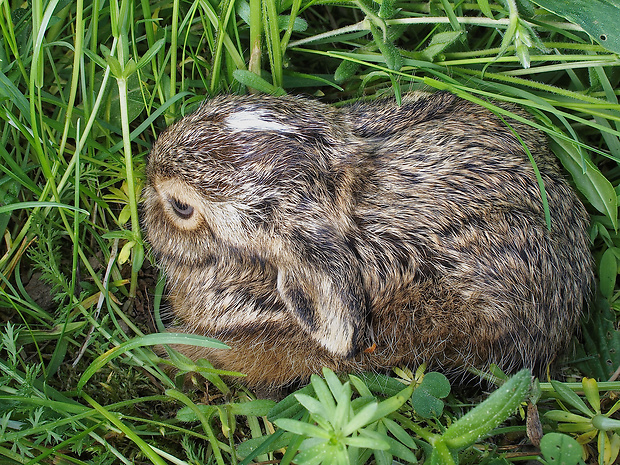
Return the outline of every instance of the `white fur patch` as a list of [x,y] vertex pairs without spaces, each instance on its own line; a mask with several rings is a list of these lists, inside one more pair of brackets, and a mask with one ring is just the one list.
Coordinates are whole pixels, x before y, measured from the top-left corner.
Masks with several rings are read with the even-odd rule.
[[244,110],[232,114],[226,118],[225,122],[228,128],[235,132],[248,131],[265,131],[288,132],[294,132],[295,128],[269,119],[265,119],[267,115],[264,111],[256,110]]

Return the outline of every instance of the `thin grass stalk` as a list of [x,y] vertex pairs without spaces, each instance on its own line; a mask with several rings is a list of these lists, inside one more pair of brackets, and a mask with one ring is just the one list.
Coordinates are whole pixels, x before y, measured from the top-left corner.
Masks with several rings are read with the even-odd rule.
[[293,0],[291,7],[290,17],[288,25],[286,30],[281,41],[281,54],[284,55],[286,51],[288,44],[290,40],[290,37],[293,31],[295,20],[298,14],[301,7],[301,0]]
[[[221,46],[220,48],[220,52],[218,53],[220,34],[223,34],[222,41],[236,68],[242,70],[246,69],[244,58],[239,53],[231,39],[224,31],[221,31],[221,25],[218,17],[208,1],[206,0],[199,0],[202,10],[216,30],[216,44],[213,53],[213,61],[211,77],[210,89],[217,87],[218,83],[214,75],[215,73],[219,73],[219,70],[214,68],[215,60],[220,53],[221,55]],[[219,61],[221,64],[221,56]]]
[[[89,48],[91,53],[97,55],[98,53],[98,44],[99,36],[98,31],[100,10],[99,5],[101,0],[93,0],[89,25],[90,43]],[[95,81],[97,65],[94,60],[90,60],[88,71],[88,86],[83,95],[84,109],[86,115],[93,111],[95,98]]]
[[[290,42],[287,46],[290,48],[318,41],[322,41],[352,32],[363,31],[370,31],[369,21],[365,19],[357,23],[346,26],[323,33]],[[413,25],[450,24],[450,19],[442,16],[421,16],[423,17],[404,18],[400,18],[385,20],[386,26],[395,25]],[[480,17],[457,17],[458,22],[463,25],[480,26],[488,27],[494,29],[504,29],[510,27],[510,20],[506,18],[495,19]],[[583,30],[580,26],[570,23],[547,22],[544,26],[552,26],[564,30],[583,32]],[[522,22],[534,28],[539,28],[543,26],[520,19]]]
[[449,22],[453,30],[458,31],[462,30],[463,28],[462,24],[459,22],[457,17],[453,10],[452,6],[448,0],[440,0],[443,8],[449,20]]
[[259,76],[261,75],[261,57],[262,53],[261,40],[261,35],[263,26],[262,23],[262,10],[261,6],[262,0],[249,0],[250,10],[250,55],[248,67],[248,70]]
[[280,88],[283,86],[283,66],[282,53],[279,30],[279,18],[275,0],[263,0],[267,21],[265,22],[267,45],[269,54],[273,85]]
[[[180,24],[179,30],[183,36],[183,42],[181,48],[181,56],[179,70],[181,77],[181,82],[178,87],[181,92],[187,88],[186,74],[183,66],[186,61],[188,55],[187,50],[191,50],[191,48],[188,44],[191,39],[192,30],[192,26],[199,5],[199,1],[194,1],[186,14]],[[193,58],[193,54],[189,52],[189,56]],[[178,95],[178,91],[174,96],[170,96],[173,98]],[[150,112],[150,108],[146,110]]]
[[[152,17],[151,6],[149,0],[141,0],[141,5],[145,27],[145,33],[147,38],[147,42],[150,49],[154,45],[155,41],[154,29],[153,24],[151,21]],[[155,66],[157,65],[157,61],[153,60],[152,64]]]
[[166,465],[163,459],[142,439],[130,428],[121,421],[116,415],[106,410],[106,409],[85,393],[82,393],[82,397],[97,411],[105,418],[122,431],[127,437],[129,439],[136,444],[149,460],[155,465]]
[[[30,85],[31,125],[33,135],[31,139],[33,147],[39,158],[44,175],[48,182],[46,184],[39,198],[40,201],[45,201],[51,190],[55,199],[59,199],[58,191],[62,190],[72,173],[72,168],[75,161],[75,155],[70,161],[58,185],[54,182],[56,169],[52,170],[40,144],[37,128],[36,108],[34,96],[38,94],[35,90],[33,72],[31,71]],[[100,90],[96,100],[88,122],[76,148],[76,153],[81,152],[85,145],[97,115],[98,110],[101,104],[110,71],[108,66],[105,71]],[[31,222],[35,215],[41,208],[36,207],[28,218],[13,243],[21,244],[30,229]],[[80,247],[78,250],[81,260],[88,270],[95,284],[104,293],[104,288]],[[63,211],[59,210],[66,230],[73,242],[77,240],[72,233],[72,229]],[[11,253],[4,256],[0,262],[5,262],[11,257],[20,258],[14,255],[18,249],[14,249]],[[112,45],[112,54],[116,49],[117,39],[115,38]],[[44,34],[38,34],[42,38]],[[33,54],[33,62],[35,57]]]
[[116,72],[121,74],[115,76],[119,93],[119,104],[121,116],[121,129],[123,141],[123,148],[125,167],[125,180],[128,190],[127,194],[129,207],[132,236],[134,243],[132,250],[133,256],[129,294],[130,299],[134,299],[136,295],[138,272],[142,264],[144,253],[139,222],[134,170],[133,169],[133,160],[131,148],[131,135],[129,126],[128,107],[128,97],[127,80],[132,73],[136,71],[136,65],[133,59],[129,59],[129,48],[128,23],[133,10],[130,6],[134,3],[130,0],[121,0],[120,10],[116,0],[110,3],[110,10],[112,14],[112,32],[118,40],[117,67],[121,67]]
[[230,49],[235,47],[226,31],[230,18],[234,9],[235,2],[232,0],[224,0],[221,5],[222,10],[216,24],[217,24],[216,45],[213,58],[212,71],[212,78],[210,87],[210,91],[213,95],[221,85],[220,79],[223,56],[223,49],[226,39],[230,42],[231,47],[227,47],[227,51],[233,56],[234,56]]
[[[166,391],[166,395],[181,402],[192,410],[199,420],[207,436],[212,447],[213,454],[216,462],[219,465],[225,465],[219,446],[219,442],[216,437],[210,424],[210,418],[207,418],[191,399],[181,392],[174,389],[170,389]],[[232,449],[231,455],[235,453]]]
[[25,68],[18,48],[12,21],[10,8],[8,0],[1,2],[1,7],[4,13],[0,17],[0,30],[2,31],[2,35],[9,47],[25,81],[28,81],[28,74]]
[[43,64],[42,43],[44,39],[45,27],[43,18],[44,14],[42,0],[34,0],[32,3],[32,22],[34,42],[32,59],[29,80],[29,86],[30,120],[32,135],[32,145],[39,159],[44,174],[49,184],[51,176],[51,172],[48,161],[44,152],[39,135],[40,130],[38,116],[42,115],[37,106],[37,94],[36,89],[40,89],[43,84]]
[[[489,72],[484,72],[484,78],[507,83],[511,85],[524,86],[540,91],[546,92],[553,94],[588,103],[600,104],[604,101],[587,94],[566,89],[532,80],[511,76],[505,74]],[[479,70],[459,67],[451,67],[452,71],[466,78],[473,75],[482,79],[482,74]]]
[[[168,98],[173,97],[176,93],[177,56],[178,38],[178,30],[179,12],[180,4],[179,0],[173,0],[172,13],[171,38],[170,59],[170,85]],[[168,115],[166,119],[168,124],[172,123],[175,110],[174,103],[170,109],[170,113],[166,114]]]
[[[43,12],[42,0],[34,0],[32,9],[33,35],[35,39],[33,45],[33,53],[30,74],[29,90],[30,94],[30,119],[32,135],[31,141],[46,180],[46,184],[39,200],[45,201],[50,191],[56,202],[61,203],[59,192],[55,180],[56,173],[60,166],[58,161],[52,170],[47,151],[47,145],[42,144],[40,132],[44,126],[42,118],[44,114],[41,102],[41,89],[43,85],[43,44],[46,30],[55,8],[59,0],[52,0]],[[71,228],[64,212],[61,208],[59,212],[68,235],[71,235]],[[29,228],[31,216],[25,225]],[[25,235],[28,229],[26,227],[22,229]]]
[[135,180],[133,168],[133,160],[131,146],[129,122],[127,108],[127,80],[125,77],[117,78],[117,83],[119,91],[119,100],[121,115],[121,119],[125,165],[126,180],[127,184],[132,233],[136,243],[133,249],[134,257],[134,262],[132,267],[129,297],[133,299],[136,296],[138,273],[143,256],[143,246],[141,240],[141,235],[135,186]]
[[[153,91],[153,95],[150,104],[151,104],[157,95],[161,104],[166,102],[165,92],[163,91],[160,77],[163,73],[164,63],[160,62],[162,55],[158,54],[158,56],[151,60],[151,67],[153,75],[156,79],[155,88]],[[149,0],[141,0],[141,6],[145,23],[145,31],[147,38],[149,49],[155,44],[155,23],[151,22],[152,16],[151,6]],[[169,121],[167,115],[165,118],[167,122]],[[172,110],[170,114],[175,114]]]
[[81,68],[83,40],[84,38],[84,27],[83,12],[84,4],[83,0],[77,0],[76,5],[76,16],[75,23],[76,25],[74,39],[74,55],[73,59],[71,83],[69,100],[67,106],[64,128],[58,152],[58,158],[62,158],[67,140],[70,125],[78,87]]

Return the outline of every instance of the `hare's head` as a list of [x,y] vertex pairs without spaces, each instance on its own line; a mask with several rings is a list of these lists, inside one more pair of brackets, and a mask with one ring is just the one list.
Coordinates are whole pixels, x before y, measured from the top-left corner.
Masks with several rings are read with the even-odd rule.
[[351,217],[353,184],[357,181],[356,142],[347,134],[347,126],[336,109],[296,98],[244,97],[222,97],[210,101],[193,114],[181,120],[162,133],[149,155],[144,220],[148,238],[160,263],[174,281],[190,267],[213,266],[214,258],[221,260],[242,256],[269,262],[278,269],[277,291],[291,314],[309,334],[334,354],[346,356],[356,352],[365,303],[357,258],[350,245],[354,225]]

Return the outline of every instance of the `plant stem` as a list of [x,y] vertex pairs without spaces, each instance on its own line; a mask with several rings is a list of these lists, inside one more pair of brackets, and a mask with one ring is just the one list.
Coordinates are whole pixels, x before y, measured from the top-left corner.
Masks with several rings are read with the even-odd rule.
[[248,67],[248,70],[259,76],[261,75],[261,56],[262,52],[261,43],[262,18],[261,11],[261,0],[250,0],[249,4],[250,6],[250,55]]
[[[133,162],[131,150],[130,132],[127,109],[127,81],[125,77],[117,78],[117,83],[119,91],[119,100],[121,115],[121,121],[122,129],[126,179],[128,192],[128,200],[130,208],[132,233],[136,242],[134,249],[134,255],[140,252],[137,250],[142,248],[141,233],[140,228],[136,194],[133,169]],[[139,268],[132,266],[132,270],[129,297],[135,299],[137,286],[137,280]]]
[[280,41],[278,19],[278,14],[275,2],[275,0],[263,0],[264,16],[267,20],[264,24],[265,28],[267,47],[270,58],[270,64],[272,76],[272,82],[275,87],[282,87],[283,82],[282,69],[282,51]]
[[[355,24],[330,31],[303,39],[288,43],[289,48],[321,40],[327,39],[351,32],[367,30],[370,31],[369,22],[365,19]],[[458,22],[463,25],[469,25],[484,26],[494,28],[507,28],[510,24],[509,18],[496,19],[498,20],[482,17],[457,17]],[[432,24],[450,24],[450,19],[446,17],[425,17],[389,19],[384,21],[388,25],[409,25]],[[548,22],[544,24],[565,30],[584,32],[580,26],[569,23]],[[536,24],[521,19],[523,23],[535,28],[542,27]]]
[[[173,97],[176,93],[177,56],[178,20],[179,0],[173,0],[172,23],[171,31],[170,64],[170,85],[168,98]],[[174,105],[172,105],[167,115],[166,120],[167,124],[172,124],[174,112]]]

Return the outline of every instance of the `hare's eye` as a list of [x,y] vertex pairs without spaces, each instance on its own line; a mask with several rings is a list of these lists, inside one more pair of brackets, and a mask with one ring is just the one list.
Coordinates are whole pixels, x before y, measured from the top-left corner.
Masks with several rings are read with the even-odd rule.
[[178,216],[183,219],[189,219],[192,215],[194,211],[194,207],[190,205],[183,203],[172,197],[170,197],[169,200],[170,204],[177,215]]

